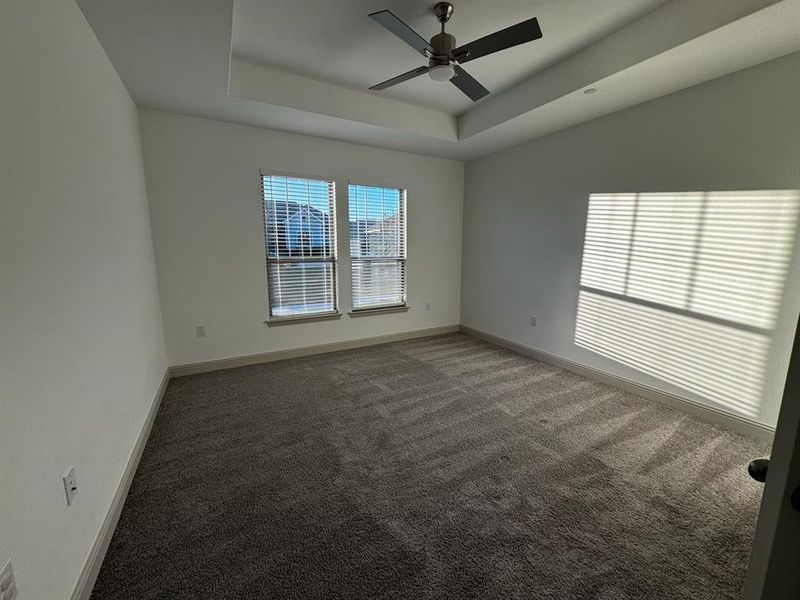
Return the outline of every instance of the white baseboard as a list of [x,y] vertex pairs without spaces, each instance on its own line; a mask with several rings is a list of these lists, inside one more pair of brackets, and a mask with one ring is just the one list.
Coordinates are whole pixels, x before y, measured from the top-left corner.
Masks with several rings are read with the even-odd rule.
[[670,393],[586,366],[566,358],[524,345],[466,325],[461,325],[461,331],[467,334],[494,344],[599,382],[663,404],[749,436],[766,441],[771,442],[774,436],[774,429],[756,421]]
[[108,511],[93,545],[71,596],[71,600],[88,600],[90,596],[112,538],[129,490],[151,430],[162,399],[170,379],[170,370],[166,369],[152,402],[149,412],[140,432]]
[[177,377],[276,361],[375,345],[460,331],[460,325],[451,325],[370,337],[270,352],[175,366],[170,368],[171,377]]

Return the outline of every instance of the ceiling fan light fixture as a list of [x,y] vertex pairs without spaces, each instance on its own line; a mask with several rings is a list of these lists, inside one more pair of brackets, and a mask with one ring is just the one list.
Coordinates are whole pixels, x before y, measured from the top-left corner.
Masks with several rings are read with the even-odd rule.
[[432,80],[437,81],[447,81],[453,78],[455,74],[455,71],[453,66],[449,64],[440,64],[434,65],[429,69],[429,75]]

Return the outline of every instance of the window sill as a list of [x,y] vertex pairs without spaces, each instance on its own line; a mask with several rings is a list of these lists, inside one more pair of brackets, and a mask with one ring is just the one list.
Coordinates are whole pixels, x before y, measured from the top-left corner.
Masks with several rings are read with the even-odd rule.
[[273,326],[284,325],[301,322],[305,322],[337,319],[341,318],[342,313],[337,312],[333,313],[327,313],[303,315],[279,317],[273,317],[263,322],[268,326]]
[[353,310],[348,313],[350,317],[357,317],[389,313],[405,312],[409,310],[409,305],[401,305],[403,306],[382,307],[363,309],[359,309]]

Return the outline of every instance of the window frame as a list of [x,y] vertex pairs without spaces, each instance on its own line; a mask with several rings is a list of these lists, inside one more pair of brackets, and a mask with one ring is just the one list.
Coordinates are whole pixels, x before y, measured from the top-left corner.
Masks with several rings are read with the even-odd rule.
[[[372,182],[368,183],[362,180],[348,179],[347,184],[347,207],[348,241],[347,245],[350,273],[350,310],[348,314],[353,317],[400,312],[405,312],[409,310],[408,297],[408,188],[396,184],[383,182]],[[352,255],[352,250],[350,237],[350,186],[368,187],[395,190],[399,191],[399,210],[402,219],[401,240],[402,254],[398,257],[387,257],[357,258]],[[369,262],[370,260],[383,261],[396,261],[402,263],[403,282],[402,289],[402,302],[398,303],[377,305],[360,308],[354,307],[353,264],[359,262]]]
[[[261,168],[259,174],[261,195],[260,208],[262,217],[266,288],[267,310],[268,318],[263,322],[269,326],[312,321],[338,319],[343,315],[340,311],[338,276],[338,234],[337,193],[336,178],[329,176],[324,176],[304,173]],[[323,182],[329,185],[332,237],[330,241],[331,255],[323,257],[316,256],[312,257],[270,258],[269,253],[269,236],[264,188],[264,177],[281,177]],[[273,306],[270,290],[270,265],[291,263],[328,263],[332,264],[333,302],[333,310],[292,315],[273,315]]]

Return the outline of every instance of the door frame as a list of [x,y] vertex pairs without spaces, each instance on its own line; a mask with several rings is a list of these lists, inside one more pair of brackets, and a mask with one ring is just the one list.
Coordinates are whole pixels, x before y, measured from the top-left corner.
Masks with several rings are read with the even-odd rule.
[[800,511],[792,507],[790,499],[793,491],[800,487],[800,323],[797,324],[778,421],[773,444],[748,572],[743,593],[743,600],[795,600],[800,597]]

